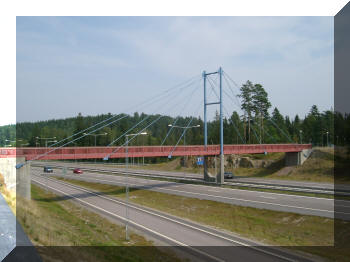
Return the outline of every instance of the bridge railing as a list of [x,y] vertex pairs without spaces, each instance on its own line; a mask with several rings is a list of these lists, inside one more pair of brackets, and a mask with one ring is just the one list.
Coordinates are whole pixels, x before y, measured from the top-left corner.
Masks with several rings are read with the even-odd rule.
[[[0,157],[14,157],[19,156],[26,157],[27,160],[39,159],[75,159],[102,158],[111,153],[110,158],[121,158],[126,157],[126,147],[68,147],[53,149],[55,148],[33,148],[27,147],[25,148],[0,148]],[[220,152],[220,145],[208,145],[206,148],[201,145],[191,145],[187,146],[179,146],[175,148],[172,146],[128,146],[128,157],[152,157],[169,156],[170,154],[173,156],[182,156],[186,155],[190,156],[211,155],[218,155]],[[258,145],[224,145],[224,154],[248,154],[280,152],[299,152],[305,149],[310,149],[312,144],[260,144]]]

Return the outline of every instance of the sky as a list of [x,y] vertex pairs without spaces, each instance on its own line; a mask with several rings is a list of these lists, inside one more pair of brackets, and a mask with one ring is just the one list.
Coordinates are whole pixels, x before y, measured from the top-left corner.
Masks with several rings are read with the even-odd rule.
[[[203,84],[201,80],[201,71],[214,72],[221,66],[226,74],[240,86],[248,80],[262,84],[268,94],[272,105],[277,107],[283,115],[293,117],[297,114],[303,118],[315,103],[321,111],[332,109],[334,100],[333,27],[333,17],[321,17],[16,17],[16,114],[17,122],[55,119],[75,116],[80,112],[84,115],[93,115],[107,113],[125,113],[140,112],[203,117]],[[225,116],[234,110],[240,112],[237,100],[238,88],[230,82],[230,86],[223,80]],[[153,102],[151,98],[170,89],[168,96]],[[216,100],[215,94],[208,85],[208,102]],[[211,106],[209,110],[209,120],[213,117],[218,107]],[[185,87],[178,85],[190,79],[194,79],[194,84]],[[151,101],[144,106],[143,101]],[[214,86],[217,93],[219,86]]]

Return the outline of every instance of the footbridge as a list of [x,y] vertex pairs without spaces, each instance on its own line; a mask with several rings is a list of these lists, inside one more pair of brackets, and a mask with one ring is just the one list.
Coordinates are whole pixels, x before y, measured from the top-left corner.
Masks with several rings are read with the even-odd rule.
[[[175,148],[172,146],[140,146],[118,147],[63,147],[59,148],[49,147],[34,147],[12,148],[0,148],[0,158],[15,157],[23,157],[27,160],[58,160],[93,159],[103,159],[107,154],[111,158],[140,157],[158,157],[181,156],[211,156],[220,155],[220,145],[209,145],[205,146],[201,145],[189,145],[185,146],[179,146]],[[311,149],[311,144],[247,144],[245,145],[224,145],[224,155],[241,154],[257,154],[278,152],[293,153],[301,152],[304,150]]]

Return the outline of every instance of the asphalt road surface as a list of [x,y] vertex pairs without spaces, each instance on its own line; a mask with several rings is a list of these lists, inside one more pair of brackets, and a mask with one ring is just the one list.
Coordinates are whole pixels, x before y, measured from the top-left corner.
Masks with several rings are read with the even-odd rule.
[[201,261],[303,261],[309,261],[309,260],[274,247],[265,247],[258,243],[243,239],[228,233],[223,232],[172,216],[133,204],[127,204],[120,200],[67,183],[40,175],[32,174],[32,182],[40,186],[48,189],[62,197],[57,197],[57,201],[70,200],[76,201],[94,211],[108,216],[113,219],[126,223],[126,206],[128,206],[129,212],[129,226],[148,235],[148,234],[163,241],[166,245],[183,247],[185,251],[196,257]]
[[[254,178],[238,177],[236,175],[234,179],[225,179],[226,182],[231,183],[248,183],[264,185],[277,186],[296,188],[305,189],[322,190],[333,191],[335,188],[333,183],[326,183],[303,181],[294,181],[273,179],[259,178]],[[80,163],[82,162],[73,163],[71,162],[57,162],[53,161],[49,162],[41,161],[34,161],[33,164],[57,166],[65,166],[69,168],[77,167],[82,168],[91,168],[102,169],[107,171],[120,172],[124,172],[128,170],[123,167],[118,167],[118,165],[108,164]],[[181,178],[194,179],[203,179],[203,175],[196,173],[177,172],[167,171],[161,171],[144,169],[134,168],[130,167],[128,171],[132,170],[134,176],[139,175],[141,176],[146,175],[153,176]],[[342,184],[336,184],[336,190],[339,191],[350,192],[350,185]]]
[[[293,195],[235,189],[202,185],[187,184],[165,181],[161,181],[146,179],[135,177],[128,177],[129,186],[135,188],[140,188],[160,192],[189,197],[216,201],[236,205],[287,212],[333,218],[336,212],[336,217],[346,220],[350,220],[350,201]],[[116,185],[121,186],[125,186],[127,182],[125,176],[110,175],[88,172],[81,174],[74,174],[70,171],[63,175],[62,170],[55,169],[51,175],[90,182]],[[32,167],[33,172],[37,174],[42,174],[42,168],[36,167]],[[334,202],[338,207],[341,206],[341,212],[334,211]]]

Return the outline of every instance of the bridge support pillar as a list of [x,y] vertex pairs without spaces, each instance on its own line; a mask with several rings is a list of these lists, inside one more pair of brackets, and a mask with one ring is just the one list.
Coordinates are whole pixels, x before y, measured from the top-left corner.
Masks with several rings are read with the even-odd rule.
[[211,178],[210,180],[210,176],[208,170],[208,156],[204,156],[203,166],[204,170],[204,181],[209,182],[210,182]]
[[[27,162],[26,164],[18,168],[16,168],[16,194],[17,194],[29,200],[31,199],[31,175],[30,170],[31,172],[31,166],[30,162]],[[21,160],[20,163],[24,163],[22,162],[26,160]],[[18,160],[17,158],[17,162],[19,162]]]
[[217,179],[217,184],[223,184],[224,182],[224,168],[225,158],[223,154],[220,154],[220,169],[218,173],[216,174],[217,178],[216,181]]
[[301,152],[287,152],[285,158],[285,166],[297,166],[301,164]]

